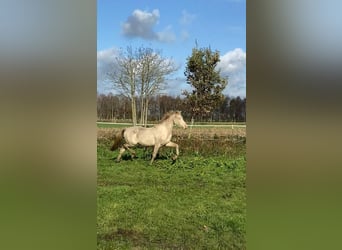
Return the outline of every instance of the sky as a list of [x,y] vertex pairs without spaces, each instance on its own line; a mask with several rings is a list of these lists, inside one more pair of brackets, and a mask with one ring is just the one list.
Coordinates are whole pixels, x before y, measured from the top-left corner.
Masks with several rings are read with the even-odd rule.
[[124,49],[128,46],[137,47],[149,47],[160,51],[163,57],[172,59],[179,67],[178,71],[167,77],[164,93],[180,97],[182,90],[190,90],[191,86],[187,84],[184,74],[186,62],[197,42],[199,48],[210,47],[213,51],[218,50],[220,54],[220,61],[217,67],[220,71],[222,76],[228,77],[228,85],[224,91],[224,95],[246,97],[246,0],[186,0],[182,1],[152,0],[129,0],[123,1],[97,0],[97,92],[102,93],[116,92],[111,85],[104,80],[108,65],[113,59],[120,48]]

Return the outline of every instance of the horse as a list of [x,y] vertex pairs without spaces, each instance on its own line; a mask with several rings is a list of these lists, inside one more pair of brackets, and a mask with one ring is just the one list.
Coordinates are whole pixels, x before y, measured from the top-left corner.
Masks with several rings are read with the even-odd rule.
[[176,148],[176,155],[172,158],[173,162],[178,158],[179,154],[179,145],[171,141],[173,125],[177,125],[185,129],[188,127],[182,116],[180,111],[170,111],[165,114],[159,123],[149,128],[137,126],[125,128],[121,132],[115,139],[111,149],[113,151],[120,147],[119,154],[116,160],[117,162],[121,161],[122,154],[127,150],[131,153],[132,160],[135,156],[135,151],[130,148],[138,144],[144,146],[154,146],[152,157],[150,164],[152,164],[158,152],[159,148],[163,146]]

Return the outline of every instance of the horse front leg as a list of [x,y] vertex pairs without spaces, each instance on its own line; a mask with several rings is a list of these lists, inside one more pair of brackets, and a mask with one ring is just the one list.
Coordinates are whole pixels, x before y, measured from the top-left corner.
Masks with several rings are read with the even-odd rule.
[[171,159],[174,161],[176,161],[177,157],[178,159],[179,153],[179,148],[178,144],[175,143],[170,141],[169,143],[165,144],[165,146],[170,147],[172,147],[176,149],[176,155]]
[[160,147],[160,145],[159,144],[155,144],[153,152],[152,157],[150,164],[152,164],[157,154]]

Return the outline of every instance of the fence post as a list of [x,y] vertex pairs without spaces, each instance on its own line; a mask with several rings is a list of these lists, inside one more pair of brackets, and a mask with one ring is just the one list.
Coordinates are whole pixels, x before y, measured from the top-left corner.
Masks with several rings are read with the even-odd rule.
[[188,135],[188,139],[190,139],[193,125],[194,123],[194,119],[192,116],[191,121],[190,130]]

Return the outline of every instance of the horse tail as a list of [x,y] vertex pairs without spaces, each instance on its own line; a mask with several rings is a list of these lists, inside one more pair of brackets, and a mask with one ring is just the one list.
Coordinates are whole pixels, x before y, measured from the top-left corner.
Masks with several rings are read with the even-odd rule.
[[123,142],[125,129],[123,129],[120,134],[116,135],[114,141],[114,142],[110,150],[113,151],[120,147],[121,146]]

